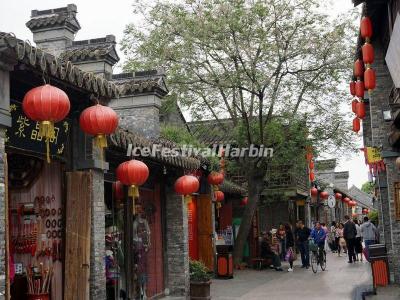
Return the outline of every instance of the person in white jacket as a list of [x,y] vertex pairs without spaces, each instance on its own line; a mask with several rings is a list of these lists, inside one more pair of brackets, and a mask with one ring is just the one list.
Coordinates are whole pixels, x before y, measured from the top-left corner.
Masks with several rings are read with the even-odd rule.
[[369,259],[369,246],[375,244],[377,230],[374,224],[370,222],[367,216],[365,217],[364,218],[364,222],[361,226],[361,234],[364,241],[365,246]]

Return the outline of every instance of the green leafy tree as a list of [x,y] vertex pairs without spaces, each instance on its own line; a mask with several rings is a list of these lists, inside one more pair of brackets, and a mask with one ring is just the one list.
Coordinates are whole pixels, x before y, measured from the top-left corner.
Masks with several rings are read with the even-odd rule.
[[364,192],[368,194],[374,194],[374,183],[370,182],[366,182],[362,185],[361,190]]
[[284,163],[289,165],[304,158],[304,147],[308,144],[321,151],[329,152],[347,149],[351,146],[350,125],[340,110],[340,104],[348,101],[347,93],[337,87],[349,79],[353,56],[352,45],[356,34],[350,17],[342,16],[336,19],[329,18],[315,0],[203,0],[169,1],[153,1],[151,6],[147,5],[148,1],[137,0],[135,6],[135,12],[142,15],[140,23],[127,25],[122,43],[123,49],[128,58],[123,68],[128,71],[162,67],[166,69],[168,85],[182,108],[190,111],[193,120],[214,120],[219,128],[227,134],[234,135],[237,145],[245,147],[255,144],[274,148],[274,158],[261,158],[243,157],[237,163],[246,180],[249,192],[249,201],[244,212],[234,251],[235,264],[241,261],[243,246],[247,238],[253,216],[261,193],[267,168],[272,164]]

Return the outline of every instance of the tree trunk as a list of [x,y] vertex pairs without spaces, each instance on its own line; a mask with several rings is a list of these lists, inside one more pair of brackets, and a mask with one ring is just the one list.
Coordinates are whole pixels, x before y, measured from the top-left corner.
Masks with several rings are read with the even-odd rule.
[[254,215],[257,208],[258,201],[260,197],[260,194],[264,186],[263,177],[253,174],[249,174],[247,178],[248,186],[248,203],[245,207],[238,233],[235,243],[233,257],[234,255],[234,265],[240,264],[242,262],[243,252],[244,247],[251,227],[252,219]]

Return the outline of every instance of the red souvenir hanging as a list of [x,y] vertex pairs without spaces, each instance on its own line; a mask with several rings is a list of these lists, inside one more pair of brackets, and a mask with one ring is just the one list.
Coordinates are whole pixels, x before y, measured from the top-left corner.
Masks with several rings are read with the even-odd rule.
[[139,198],[139,186],[145,183],[148,178],[149,174],[149,170],[146,164],[140,161],[136,160],[132,160],[121,163],[116,170],[116,175],[118,180],[122,182],[125,185],[129,186],[128,196],[132,197],[133,203],[133,214],[135,214],[135,198]]
[[106,135],[114,133],[118,125],[119,118],[116,112],[112,108],[98,104],[89,107],[82,111],[81,115],[79,120],[81,129],[87,134],[95,136],[94,140],[97,147],[101,149],[107,147],[107,142]]
[[366,115],[365,107],[365,103],[363,102],[359,102],[358,104],[357,102],[356,110],[356,114],[359,119],[364,119]]
[[369,91],[370,93],[374,88],[375,90],[376,84],[376,75],[374,70],[370,68],[367,68],[365,72],[364,77],[365,89]]
[[359,80],[356,83],[356,95],[357,97],[362,98],[364,97],[365,89],[364,82]]
[[341,200],[345,203],[349,203],[350,201],[351,200],[347,197],[346,197]]
[[357,117],[353,119],[353,126],[352,130],[357,133],[360,131],[360,119],[358,119]]
[[366,65],[369,65],[373,63],[374,61],[374,50],[373,46],[369,43],[365,43],[362,47],[362,54],[363,60]]
[[363,77],[364,73],[364,64],[362,60],[358,59],[357,59],[354,64],[354,76],[358,78],[359,79]]
[[200,186],[199,180],[195,177],[191,175],[186,175],[179,177],[176,181],[174,186],[176,193],[177,193],[183,196],[186,202],[186,203],[190,203],[191,199],[191,194],[197,192]]
[[34,88],[27,92],[23,99],[22,106],[24,112],[29,119],[39,122],[39,135],[43,137],[46,143],[47,161],[49,164],[50,160],[50,140],[55,138],[54,124],[64,119],[68,114],[70,110],[70,102],[66,93],[60,89],[49,84],[45,84],[45,85]]
[[362,38],[365,39],[369,41],[372,36],[373,32],[371,19],[369,17],[365,16],[361,19],[360,29],[360,33]]

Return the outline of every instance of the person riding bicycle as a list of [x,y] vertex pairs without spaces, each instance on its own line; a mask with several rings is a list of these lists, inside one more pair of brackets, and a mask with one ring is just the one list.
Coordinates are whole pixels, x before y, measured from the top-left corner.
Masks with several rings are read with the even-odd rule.
[[323,254],[325,243],[326,236],[326,232],[322,227],[320,223],[321,222],[316,222],[315,226],[311,233],[311,237],[316,245],[318,246],[318,256],[320,260],[323,258]]

